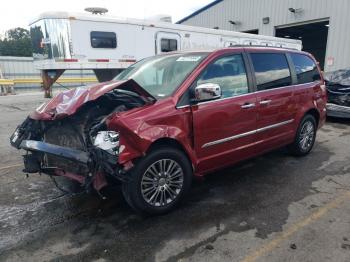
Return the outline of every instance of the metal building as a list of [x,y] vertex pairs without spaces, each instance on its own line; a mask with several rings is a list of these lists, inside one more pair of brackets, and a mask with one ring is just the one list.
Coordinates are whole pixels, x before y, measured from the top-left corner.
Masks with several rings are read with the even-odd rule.
[[182,24],[252,33],[256,33],[271,36],[299,39],[303,41],[303,50],[307,51],[313,54],[320,63],[321,67],[326,71],[331,71],[350,67],[350,0],[217,0],[177,22]]

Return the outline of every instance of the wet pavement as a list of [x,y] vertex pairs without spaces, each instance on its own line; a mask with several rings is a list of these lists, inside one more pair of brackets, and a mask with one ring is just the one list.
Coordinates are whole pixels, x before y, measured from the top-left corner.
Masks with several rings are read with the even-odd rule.
[[109,198],[103,201],[95,194],[67,194],[57,190],[48,176],[30,175],[27,179],[22,173],[20,153],[8,145],[8,136],[30,111],[44,101],[41,94],[21,94],[16,96],[0,97],[0,257],[0,261],[247,261],[350,261],[350,122],[332,118],[319,132],[316,145],[312,153],[303,158],[290,157],[284,148],[196,180],[187,200],[172,213],[157,217],[140,217],[129,208],[122,198],[119,188],[110,188],[106,193]]

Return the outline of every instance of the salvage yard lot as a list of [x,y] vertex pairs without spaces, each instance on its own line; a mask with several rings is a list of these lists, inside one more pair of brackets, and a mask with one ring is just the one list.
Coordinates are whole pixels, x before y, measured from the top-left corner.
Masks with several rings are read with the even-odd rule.
[[215,173],[195,181],[188,200],[172,213],[158,217],[143,218],[135,214],[122,199],[118,189],[110,190],[106,201],[93,194],[70,195],[57,190],[48,176],[35,174],[25,178],[21,171],[21,153],[10,147],[8,139],[11,133],[30,111],[43,102],[42,93],[14,95],[0,98],[0,261],[191,261],[350,261],[350,121],[331,119],[319,132],[313,153],[304,158],[291,157],[282,149]]

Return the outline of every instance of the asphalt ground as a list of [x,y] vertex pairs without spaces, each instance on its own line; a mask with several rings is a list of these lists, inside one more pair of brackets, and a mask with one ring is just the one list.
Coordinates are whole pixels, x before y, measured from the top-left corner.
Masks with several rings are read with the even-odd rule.
[[122,198],[119,188],[110,188],[107,193],[108,199],[103,201],[95,194],[67,194],[57,190],[48,176],[34,174],[26,178],[22,171],[21,153],[9,146],[9,137],[17,125],[23,121],[27,114],[44,101],[41,93],[26,93],[0,98],[0,261],[246,261],[350,261],[350,122],[339,119],[330,119],[317,135],[317,140],[313,152],[304,158],[291,157],[284,148],[194,181],[188,200],[173,212],[159,217],[140,217],[129,208]]

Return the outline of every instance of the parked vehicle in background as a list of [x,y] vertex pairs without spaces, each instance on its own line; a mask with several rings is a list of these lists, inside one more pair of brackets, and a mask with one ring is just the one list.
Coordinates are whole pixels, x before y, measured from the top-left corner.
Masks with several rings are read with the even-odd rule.
[[198,50],[220,48],[235,45],[257,45],[283,47],[301,50],[302,45],[300,40],[296,40],[228,31],[182,25],[161,21],[150,21],[137,19],[121,18],[105,15],[96,15],[84,13],[52,12],[45,12],[31,22],[30,27],[35,65],[42,72],[44,87],[47,91],[65,70],[84,69],[93,70],[100,82],[111,80],[124,69],[141,59],[154,55],[172,51],[189,50]]
[[329,72],[325,74],[325,78],[328,95],[327,111],[327,115],[333,117],[350,118],[350,69],[345,69],[339,70],[333,72]]
[[325,123],[326,109],[326,91],[321,74],[314,58],[308,53],[286,49],[268,48],[250,48],[236,47],[210,51],[170,53],[147,58],[131,66],[112,81],[89,87],[66,91],[36,109],[12,135],[11,144],[17,148],[26,150],[28,154],[24,155],[25,173],[45,173],[51,176],[64,176],[78,182],[85,188],[93,187],[98,190],[107,185],[107,179],[121,181],[125,200],[136,210],[144,213],[159,214],[173,209],[189,191],[193,175],[200,176],[283,146],[288,146],[293,154],[300,156],[308,154],[314,145],[317,129]]

